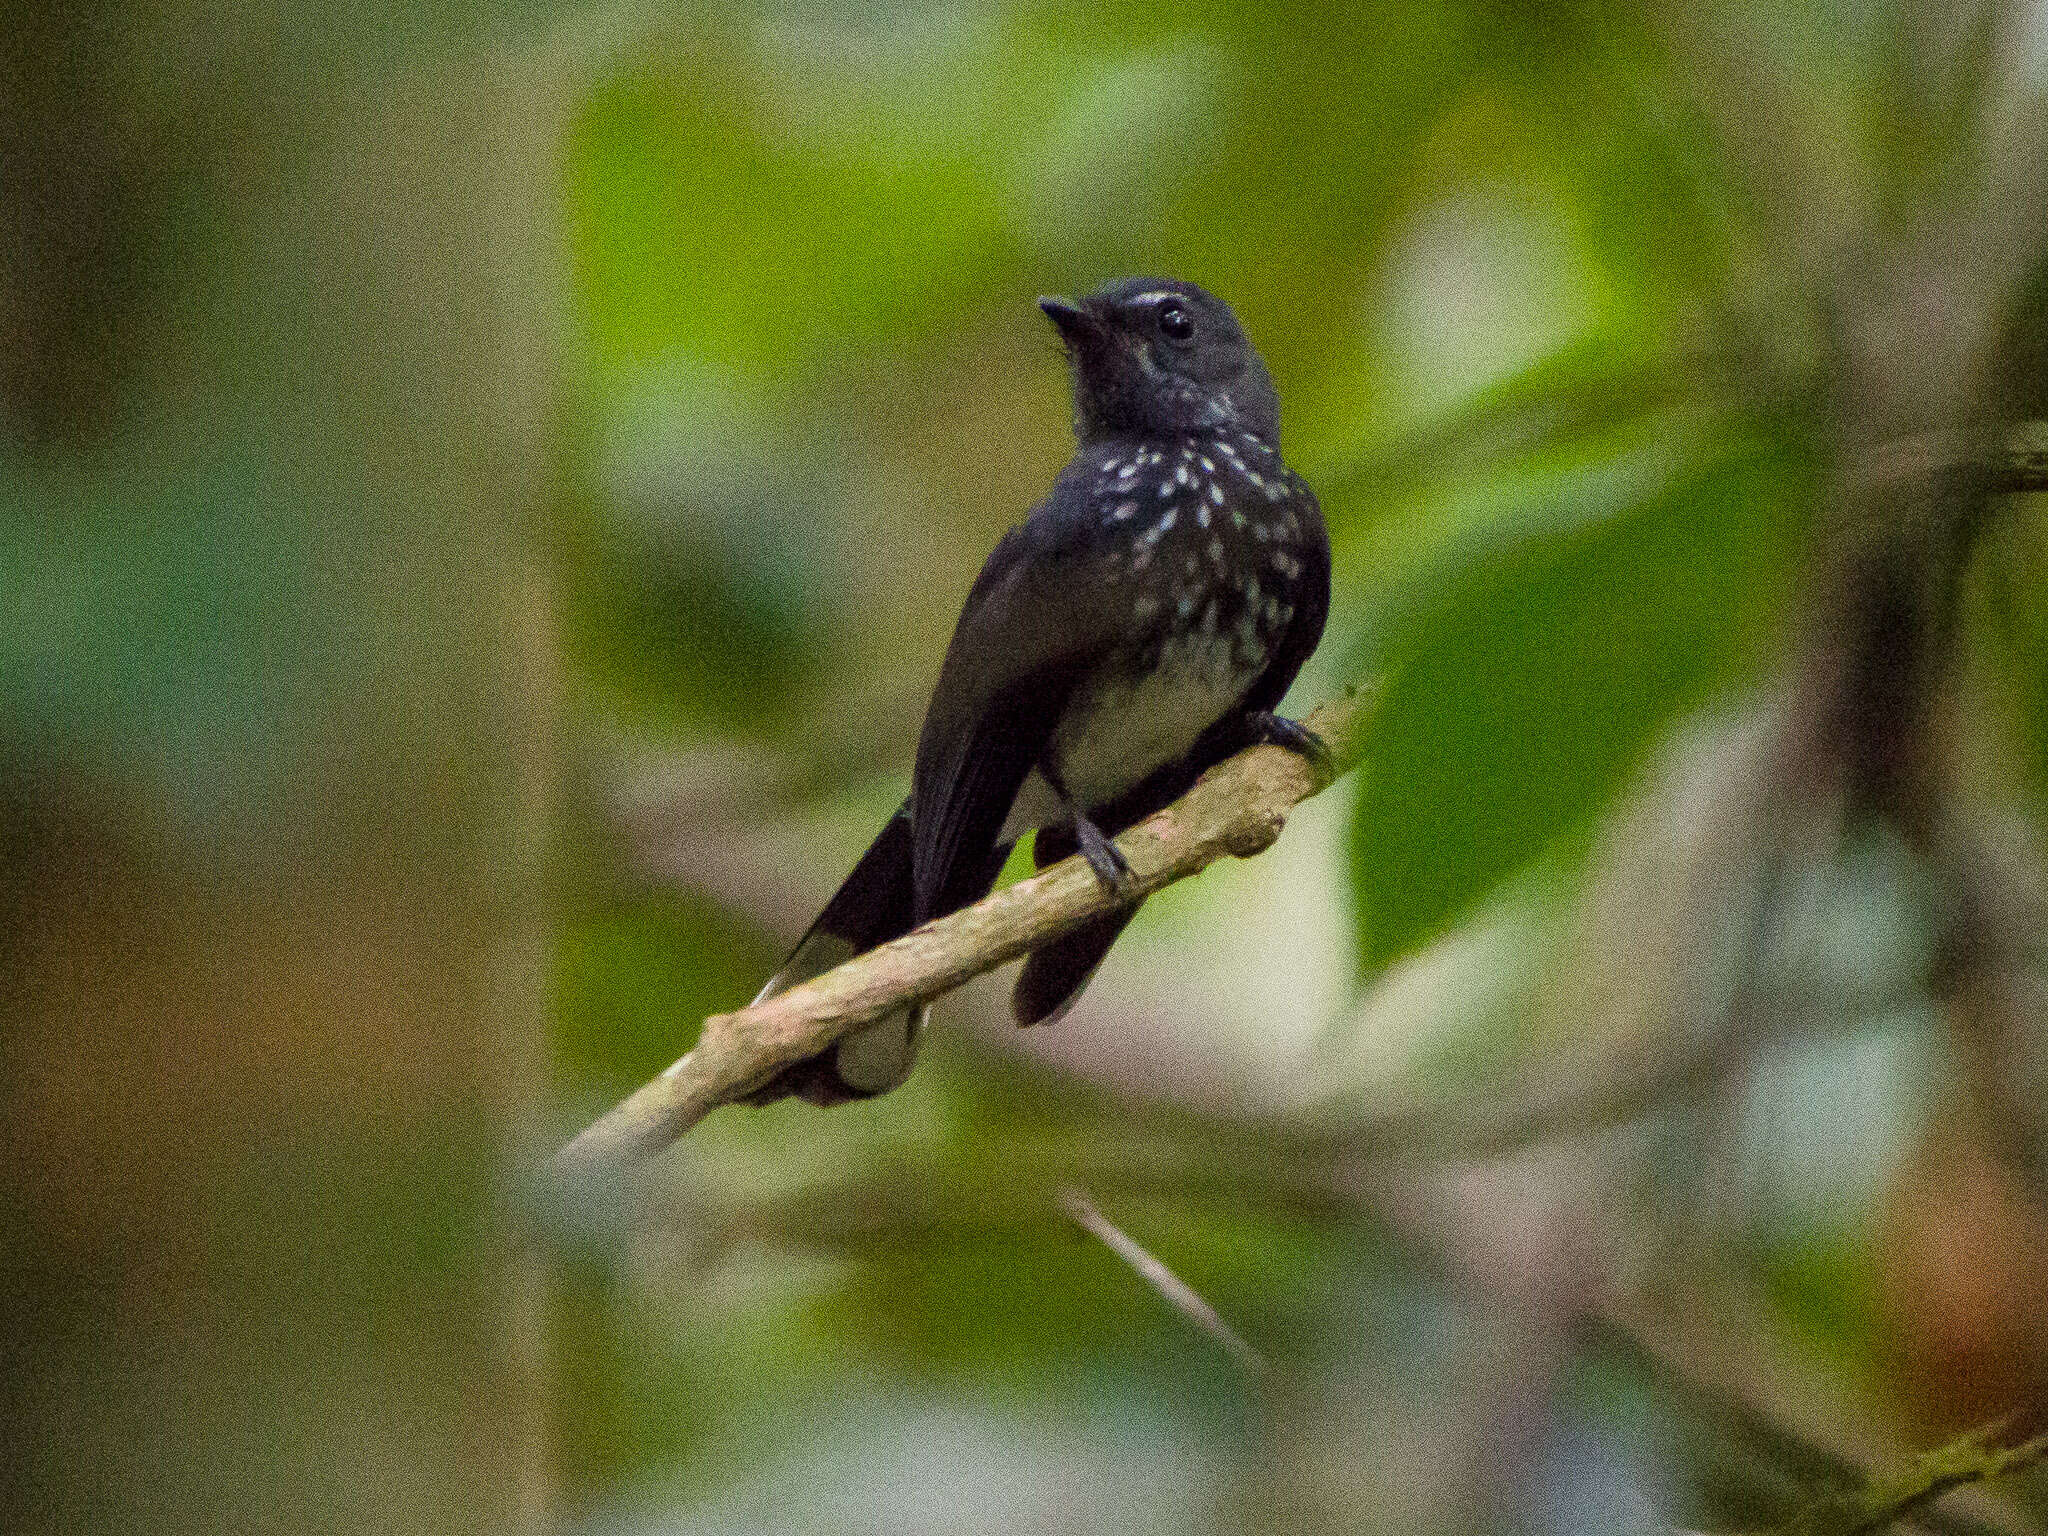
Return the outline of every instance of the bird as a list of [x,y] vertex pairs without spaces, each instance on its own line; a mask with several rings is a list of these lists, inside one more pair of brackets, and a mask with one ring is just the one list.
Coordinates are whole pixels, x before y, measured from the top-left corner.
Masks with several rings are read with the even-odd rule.
[[[1019,838],[1030,832],[1037,868],[1080,852],[1117,906],[1028,955],[1012,994],[1013,1015],[1023,1026],[1054,1021],[1070,1008],[1140,904],[1114,836],[1181,796],[1203,771],[1252,743],[1273,743],[1327,764],[1327,748],[1311,730],[1275,711],[1325,629],[1331,552],[1317,496],[1281,459],[1277,388],[1229,304],[1190,281],[1127,277],[1076,301],[1041,297],[1038,305],[1057,330],[1073,376],[1076,448],[1047,495],[997,543],[967,595],[919,732],[911,792],[756,999],[757,1003],[988,894]],[[757,1104],[792,1096],[823,1106],[871,1098],[899,1086],[910,1072],[929,1009],[910,1004],[782,1070],[747,1097]]]

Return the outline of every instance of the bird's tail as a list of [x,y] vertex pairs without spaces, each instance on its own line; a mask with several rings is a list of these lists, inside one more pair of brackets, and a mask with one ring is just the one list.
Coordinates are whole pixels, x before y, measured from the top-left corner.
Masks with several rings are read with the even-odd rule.
[[[1139,902],[1107,913],[1029,954],[1012,993],[1012,1012],[1020,1026],[1057,1022],[1075,1003],[1119,935],[1137,911]],[[1077,843],[1072,834],[1062,829],[1043,828],[1034,836],[1034,862],[1041,870],[1076,851]]]
[[1012,993],[1012,1012],[1020,1026],[1057,1022],[1072,1007],[1137,909],[1135,904],[1100,917],[1029,954]]
[[[759,1002],[824,973],[846,960],[904,934],[913,926],[914,896],[911,825],[906,807],[893,816],[783,964],[754,1000]],[[822,1106],[875,1096],[899,1085],[910,1072],[928,1008],[917,1005],[901,1009],[785,1069],[746,1098],[749,1103],[766,1104],[792,1095]]]

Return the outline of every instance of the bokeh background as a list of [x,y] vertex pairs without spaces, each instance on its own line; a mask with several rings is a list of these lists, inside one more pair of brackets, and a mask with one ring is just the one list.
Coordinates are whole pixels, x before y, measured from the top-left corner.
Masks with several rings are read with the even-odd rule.
[[[2040,823],[2048,784],[2048,526],[2004,477],[2048,400],[2048,10],[2039,4],[1552,5],[1386,0],[1351,8],[552,4],[259,6],[15,5],[0,28],[0,1238],[0,1525],[11,1531],[1112,1532],[1587,1532],[1755,1528],[1971,1423],[2040,1411],[2048,1388],[2048,1054]],[[1280,382],[1288,458],[1321,493],[1337,550],[1334,616],[1294,704],[1374,682],[1364,768],[1296,814],[1279,846],[1153,900],[1074,1014],[1026,1037],[1007,1023],[1002,975],[948,1000],[913,1081],[870,1106],[721,1111],[615,1198],[535,1205],[536,1160],[752,993],[903,792],[922,704],[967,583],[1069,452],[1064,365],[1032,300],[1138,271],[1193,277],[1234,302]],[[1199,1291],[1256,1356],[1228,1348],[1073,1221],[1082,1199]],[[2022,1480],[1918,1515],[1927,1531],[2042,1531],[2048,1488]]]

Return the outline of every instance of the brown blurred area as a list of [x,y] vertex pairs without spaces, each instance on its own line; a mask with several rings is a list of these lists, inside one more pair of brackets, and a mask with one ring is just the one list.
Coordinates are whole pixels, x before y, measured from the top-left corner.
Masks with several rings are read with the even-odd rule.
[[[542,959],[520,918],[534,886],[547,780],[526,634],[539,381],[511,314],[534,247],[503,214],[534,199],[517,103],[454,45],[398,62],[349,32],[369,22],[206,9],[16,6],[1,29],[0,398],[19,626],[48,621],[31,599],[76,616],[46,669],[77,702],[65,720],[19,710],[0,758],[0,1140],[6,1150],[0,1337],[0,1525],[11,1531],[484,1530],[518,1522],[527,1403],[519,1387],[503,1169],[526,1130],[545,1048]],[[339,44],[332,70],[296,56]],[[77,558],[38,573],[39,549]],[[159,696],[129,684],[160,669]]]

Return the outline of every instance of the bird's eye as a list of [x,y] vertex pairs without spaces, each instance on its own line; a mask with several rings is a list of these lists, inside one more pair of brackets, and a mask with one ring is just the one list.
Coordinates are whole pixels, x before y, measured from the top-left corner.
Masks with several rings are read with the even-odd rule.
[[1194,321],[1183,306],[1177,303],[1167,303],[1158,311],[1158,326],[1163,335],[1172,340],[1182,342],[1190,340],[1195,332]]

